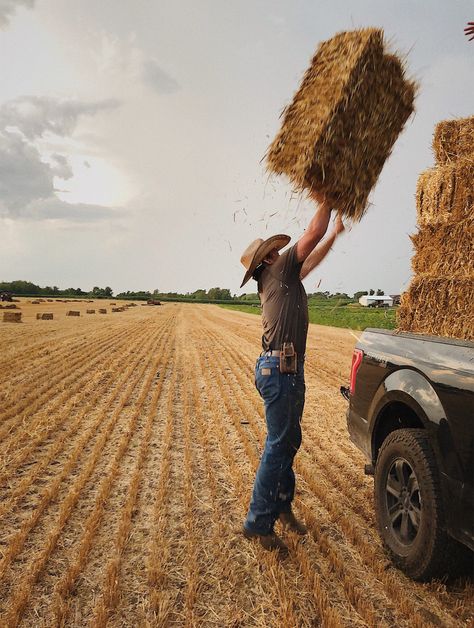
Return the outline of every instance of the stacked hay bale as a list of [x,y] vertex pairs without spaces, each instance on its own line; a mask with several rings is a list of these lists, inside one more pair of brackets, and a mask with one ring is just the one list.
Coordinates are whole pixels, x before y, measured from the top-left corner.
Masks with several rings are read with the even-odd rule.
[[282,127],[267,152],[267,167],[271,172],[287,175],[297,190],[311,189],[327,196],[342,213],[354,220],[359,220],[367,209],[369,195],[393,146],[405,123],[412,112],[416,86],[414,82],[406,79],[403,64],[396,56],[387,52],[382,29],[369,28],[337,34],[329,40],[321,43],[291,104],[284,110]]
[[444,121],[436,126],[433,143],[436,165],[419,176],[416,196],[419,231],[412,238],[415,250],[412,265],[415,275],[407,292],[403,294],[398,316],[399,330],[470,340],[474,339],[474,116],[465,119]]
[[21,312],[15,312],[9,311],[7,312],[3,312],[3,322],[21,322],[22,314]]

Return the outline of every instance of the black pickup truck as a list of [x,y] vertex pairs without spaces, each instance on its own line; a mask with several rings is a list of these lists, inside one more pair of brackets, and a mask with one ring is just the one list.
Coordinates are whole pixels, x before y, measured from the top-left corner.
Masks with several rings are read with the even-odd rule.
[[367,457],[366,473],[374,475],[374,491],[377,525],[384,545],[394,563],[412,578],[423,581],[450,573],[459,561],[471,558],[474,545],[474,343],[415,334],[400,333],[379,329],[368,329],[362,334],[354,350],[349,389],[340,388],[349,401],[347,419],[350,438]]

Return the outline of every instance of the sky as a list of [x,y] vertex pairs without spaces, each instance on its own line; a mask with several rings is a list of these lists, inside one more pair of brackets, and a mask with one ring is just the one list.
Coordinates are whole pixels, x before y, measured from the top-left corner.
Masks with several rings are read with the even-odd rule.
[[296,243],[317,208],[303,196],[294,194],[288,180],[267,174],[263,158],[280,125],[280,112],[292,99],[318,43],[340,31],[369,26],[383,27],[391,48],[407,57],[408,73],[421,83],[415,113],[409,120],[372,193],[370,209],[359,224],[353,225],[338,239],[328,257],[304,282],[307,291],[353,292],[372,288],[398,295],[410,284],[411,234],[416,232],[415,188],[419,173],[434,165],[430,142],[437,121],[474,114],[474,45],[462,33],[467,22],[474,20],[474,0],[233,0],[159,0],[0,0],[0,57],[3,61],[0,97],[0,281],[25,279],[43,286],[76,287],[111,286],[115,293],[130,289],[187,292],[219,286],[237,294],[256,291],[254,282],[239,289],[245,271],[239,257],[253,239],[286,232]]

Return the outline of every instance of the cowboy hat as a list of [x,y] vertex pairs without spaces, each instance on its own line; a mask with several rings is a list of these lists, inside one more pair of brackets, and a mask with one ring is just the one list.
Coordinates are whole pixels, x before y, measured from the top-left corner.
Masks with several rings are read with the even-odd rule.
[[288,236],[283,234],[279,234],[269,238],[266,240],[259,238],[253,241],[247,248],[242,255],[240,261],[247,270],[241,285],[240,288],[248,281],[253,274],[255,270],[262,262],[271,250],[275,249],[279,250],[286,246],[291,238]]

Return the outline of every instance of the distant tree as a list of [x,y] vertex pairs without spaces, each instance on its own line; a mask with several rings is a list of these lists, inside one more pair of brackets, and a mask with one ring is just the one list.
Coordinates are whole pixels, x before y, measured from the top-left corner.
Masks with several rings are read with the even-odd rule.
[[104,290],[104,296],[108,297],[112,297],[113,295],[113,291],[111,287],[107,286]]
[[359,291],[354,293],[353,298],[355,300],[359,300],[360,297],[366,295],[368,295],[368,292],[366,291]]
[[371,296],[375,294],[375,291],[372,289],[369,290],[369,295],[371,295]]
[[158,289],[154,289],[153,292],[153,296],[158,296],[160,293]]
[[201,300],[203,300],[207,298],[207,291],[204,289],[199,289],[194,292],[190,294],[190,297],[194,299]]
[[211,300],[231,300],[231,294],[229,289],[221,289],[220,287],[210,288],[207,294],[208,299]]

